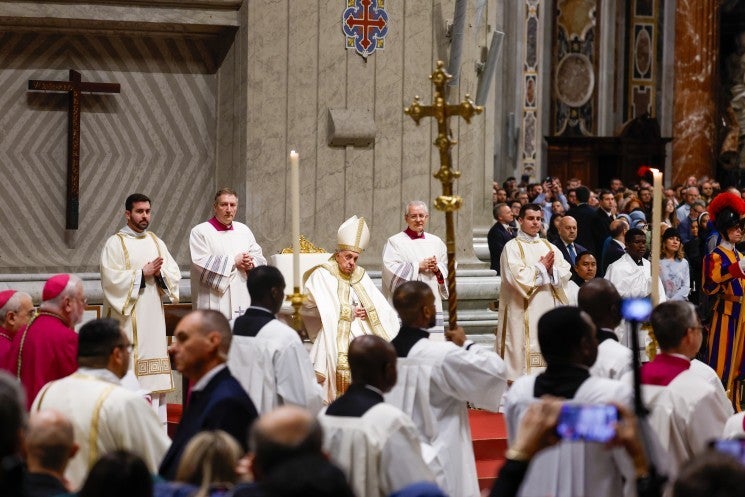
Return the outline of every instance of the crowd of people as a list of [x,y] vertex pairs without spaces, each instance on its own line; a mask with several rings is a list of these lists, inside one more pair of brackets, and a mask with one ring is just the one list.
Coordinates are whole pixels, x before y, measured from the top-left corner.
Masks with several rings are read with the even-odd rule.
[[[523,186],[511,178],[494,188],[494,226],[488,235],[492,267],[501,277],[499,317],[495,349],[470,341],[462,328],[444,328],[442,299],[447,299],[445,247],[441,239],[425,230],[429,216],[426,203],[413,201],[404,206],[404,229],[390,237],[384,247],[382,292],[356,262],[369,243],[370,231],[365,219],[353,216],[339,226],[335,253],[303,275],[307,297],[301,310],[312,345],[308,351],[297,332],[278,318],[287,287],[280,269],[269,266],[251,229],[235,220],[239,198],[227,187],[215,194],[212,218],[192,229],[190,240],[193,310],[176,323],[171,344],[167,345],[163,302],[177,302],[180,273],[164,242],[149,230],[152,202],[144,194],[130,194],[125,203],[125,226],[107,241],[100,256],[105,318],[89,320],[76,332],[87,303],[83,283],[75,274],[55,274],[45,282],[38,311],[26,292],[0,291],[0,380],[0,494],[4,496],[144,496],[182,497],[323,496],[480,496],[467,406],[505,413],[510,448],[490,496],[691,495],[734,495],[745,479],[745,466],[720,452],[745,452],[745,445],[710,445],[710,440],[745,438],[745,426],[738,393],[743,376],[741,314],[745,261],[736,245],[742,241],[745,204],[739,192],[721,191],[715,182],[693,178],[656,200],[644,177],[629,189],[617,179],[596,192],[571,178],[564,187],[557,177]],[[589,431],[610,433],[605,443],[561,438],[583,431],[561,416],[587,405],[602,405],[615,416],[613,424]],[[180,423],[170,438],[165,427],[165,393],[173,389],[172,367],[189,382]],[[649,297],[655,287],[661,301],[647,316],[623,318],[622,307],[628,298]],[[662,236],[659,282],[652,279],[650,232],[659,228]],[[662,226],[651,226],[652,202],[660,202],[665,213]],[[640,324],[643,350],[633,351],[635,324]],[[634,398],[633,377],[640,379],[640,397]]]

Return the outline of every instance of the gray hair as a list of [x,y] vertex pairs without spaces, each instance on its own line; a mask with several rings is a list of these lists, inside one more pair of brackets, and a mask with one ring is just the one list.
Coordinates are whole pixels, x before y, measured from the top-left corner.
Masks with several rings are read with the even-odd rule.
[[409,212],[409,208],[412,207],[422,207],[425,211],[426,214],[429,214],[428,207],[426,203],[420,200],[412,200],[407,203],[404,212],[404,216],[407,216]]
[[0,322],[6,321],[5,320],[8,312],[17,312],[20,306],[22,301],[26,297],[31,301],[31,296],[27,293],[18,291],[14,294],[13,294],[3,307],[0,307]]
[[71,273],[69,280],[67,284],[63,290],[59,295],[49,300],[45,301],[41,303],[40,308],[47,308],[51,307],[55,308],[59,308],[65,298],[69,297],[74,296],[76,292],[76,288],[78,284],[82,284],[82,280],[77,276]]

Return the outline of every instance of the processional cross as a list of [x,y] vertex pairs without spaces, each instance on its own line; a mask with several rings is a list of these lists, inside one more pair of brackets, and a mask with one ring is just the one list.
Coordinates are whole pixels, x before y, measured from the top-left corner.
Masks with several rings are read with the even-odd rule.
[[460,104],[454,105],[447,104],[446,89],[446,82],[452,78],[444,69],[444,61],[437,61],[437,69],[429,76],[435,87],[434,103],[427,106],[421,105],[419,96],[415,96],[413,103],[403,111],[419,125],[422,117],[434,117],[438,124],[438,136],[434,143],[440,151],[440,168],[434,175],[442,184],[443,193],[435,199],[435,208],[446,213],[446,242],[448,261],[448,298],[449,328],[454,330],[457,326],[457,306],[455,252],[455,239],[453,213],[462,206],[462,197],[453,194],[453,182],[460,177],[461,172],[452,169],[451,148],[458,142],[451,137],[449,126],[449,117],[460,116],[468,123],[475,114],[479,114],[483,111],[483,107],[474,105],[468,93]]
[[120,83],[104,83],[82,82],[81,73],[70,69],[69,74],[69,81],[57,81],[29,80],[28,89],[32,91],[57,92],[65,92],[69,94],[68,111],[68,146],[67,161],[66,230],[78,230],[79,208],[80,143],[80,116],[81,108],[80,103],[81,93],[120,93]]

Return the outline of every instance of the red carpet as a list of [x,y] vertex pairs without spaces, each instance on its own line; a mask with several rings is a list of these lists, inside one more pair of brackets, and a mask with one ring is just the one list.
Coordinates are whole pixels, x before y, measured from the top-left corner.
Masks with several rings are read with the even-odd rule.
[[501,467],[504,461],[504,455],[507,449],[507,434],[503,415],[485,411],[469,410],[469,419],[471,427],[474,451],[480,489],[488,489],[493,485],[497,472]]

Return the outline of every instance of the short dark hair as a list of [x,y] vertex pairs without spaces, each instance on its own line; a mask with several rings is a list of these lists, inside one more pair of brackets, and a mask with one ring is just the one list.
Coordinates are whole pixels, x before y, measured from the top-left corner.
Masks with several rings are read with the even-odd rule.
[[599,198],[601,198],[606,195],[611,195],[615,196],[613,192],[608,189],[601,189],[599,193]]
[[588,202],[590,197],[591,193],[590,189],[585,186],[580,186],[576,188],[576,193],[577,199],[580,203],[584,203]]
[[21,385],[17,379],[4,371],[0,370],[0,459],[14,455],[19,451],[19,432],[25,426],[27,415],[25,407],[26,405],[26,399],[25,394]]
[[652,312],[650,320],[658,343],[662,350],[668,350],[677,347],[686,334],[688,328],[697,325],[695,308],[690,302],[682,301],[667,301],[656,306]]
[[125,203],[125,211],[131,211],[135,203],[141,202],[145,202],[152,203],[149,197],[143,194],[139,193],[133,193],[126,198]]
[[83,486],[77,495],[81,497],[95,497],[103,495],[114,497],[127,497],[131,496],[148,497],[153,496],[153,487],[152,478],[144,461],[138,456],[123,450],[117,450],[103,455],[92,467]]
[[251,426],[249,434],[249,447],[254,456],[254,461],[260,468],[262,474],[268,474],[273,469],[285,463],[290,460],[304,455],[321,454],[323,443],[323,431],[320,423],[316,417],[310,423],[307,435],[296,444],[291,445],[277,441],[263,432],[260,423],[255,423]]
[[238,196],[236,191],[228,187],[221,187],[216,193],[214,199],[214,205],[217,205],[217,203],[219,199],[222,195],[229,195],[234,196],[237,198]]
[[415,321],[419,314],[419,310],[425,299],[432,292],[429,286],[425,283],[421,281],[407,281],[396,288],[393,294],[392,301],[393,305],[404,325],[410,325]]
[[740,462],[730,455],[720,453],[710,449],[706,452],[701,453],[683,465],[673,486],[672,497],[729,496],[741,494],[745,483],[745,468]]
[[542,209],[538,204],[532,203],[528,203],[526,204],[521,206],[521,208],[518,216],[520,219],[524,219],[525,213],[528,210],[536,211],[540,212],[542,217],[543,213]]
[[254,267],[248,274],[246,282],[251,301],[263,301],[270,293],[272,288],[281,288],[285,286],[285,281],[283,276],[279,269],[273,266],[265,265]]
[[547,363],[564,363],[570,360],[578,350],[582,339],[593,331],[591,326],[582,316],[582,312],[578,307],[570,306],[561,306],[547,312],[538,320],[538,339],[541,351]]
[[85,324],[81,327],[78,337],[78,360],[83,359],[99,359],[103,361],[107,360],[113,349],[121,344],[121,331],[119,322],[111,318],[93,319]]
[[638,228],[631,228],[625,233],[624,240],[626,245],[631,244],[636,236],[642,236],[646,238],[645,232]]

